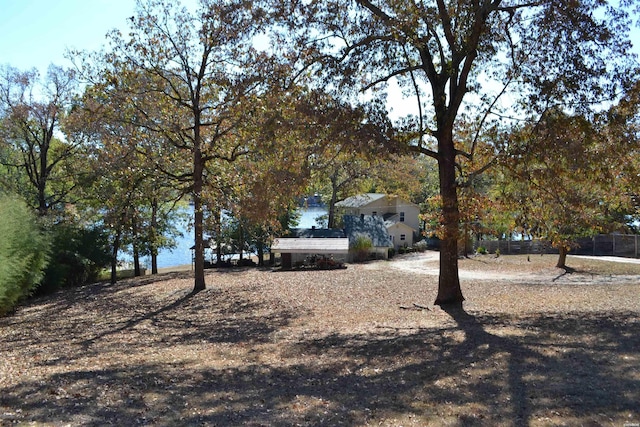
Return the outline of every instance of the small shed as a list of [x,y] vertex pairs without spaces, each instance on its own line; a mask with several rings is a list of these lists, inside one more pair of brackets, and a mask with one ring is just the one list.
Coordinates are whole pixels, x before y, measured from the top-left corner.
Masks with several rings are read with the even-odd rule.
[[271,253],[280,253],[282,257],[282,264],[283,268],[291,268],[294,262],[307,256],[322,255],[320,256],[335,255],[341,255],[344,259],[349,251],[349,238],[304,238],[281,238],[275,239],[271,247]]

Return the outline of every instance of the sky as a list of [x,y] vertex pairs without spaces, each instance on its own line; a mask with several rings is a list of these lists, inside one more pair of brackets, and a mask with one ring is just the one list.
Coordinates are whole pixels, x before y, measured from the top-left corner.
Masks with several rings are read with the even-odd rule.
[[21,70],[26,70],[34,67],[44,74],[50,63],[69,68],[72,64],[64,55],[68,48],[84,50],[97,50],[106,43],[105,35],[113,28],[127,29],[126,19],[134,14],[135,0],[0,0],[0,65],[8,64]]
[[[106,34],[112,29],[117,28],[127,30],[127,19],[135,14],[135,0],[0,0],[0,67],[6,64],[24,71],[36,67],[43,76],[51,63],[65,67],[72,67],[72,62],[64,56],[68,49],[92,51],[98,50],[106,44]],[[390,91],[389,104],[394,105],[400,110],[408,109],[407,101],[403,100],[398,90],[394,86]],[[402,116],[405,111],[397,111],[395,115]],[[411,100],[409,104],[416,106]]]
[[[66,67],[72,67],[72,62],[64,56],[69,49],[92,51],[98,50],[107,43],[106,35],[110,30],[117,28],[124,31],[128,29],[127,19],[135,14],[135,0],[0,0],[0,66],[9,65],[20,70],[28,70],[36,67],[43,76],[50,64]],[[398,91],[393,91],[390,101],[396,105],[406,105]],[[396,115],[404,115],[403,108],[397,108]],[[182,0],[183,4],[195,3],[191,0]]]

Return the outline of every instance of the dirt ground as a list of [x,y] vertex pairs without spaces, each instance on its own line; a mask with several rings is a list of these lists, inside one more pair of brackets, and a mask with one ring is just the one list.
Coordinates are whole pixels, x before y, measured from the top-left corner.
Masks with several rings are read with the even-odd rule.
[[445,311],[433,306],[437,287],[438,254],[428,252],[365,264],[350,265],[345,270],[284,272],[252,269],[207,272],[207,290],[193,295],[190,270],[124,280],[115,285],[100,283],[34,300],[0,322],[0,425],[75,426],[131,425],[177,426],[318,426],[637,426],[640,422],[640,265],[569,257],[569,270],[556,269],[554,256],[483,256],[460,260],[460,273],[465,301],[464,310]]

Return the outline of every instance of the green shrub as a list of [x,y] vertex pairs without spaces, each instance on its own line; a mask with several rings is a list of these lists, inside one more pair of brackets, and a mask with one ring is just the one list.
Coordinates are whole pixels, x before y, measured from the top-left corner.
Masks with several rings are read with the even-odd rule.
[[351,243],[350,248],[355,254],[355,259],[360,262],[365,261],[368,257],[369,252],[373,245],[371,238],[369,236],[362,234],[356,236],[353,242]]
[[65,222],[52,225],[50,230],[52,238],[51,262],[45,273],[45,277],[42,284],[37,290],[37,294],[46,294],[61,288],[78,286],[98,280],[100,272],[110,264],[110,257],[107,234],[99,228],[86,228],[71,222]]
[[44,233],[31,209],[20,199],[7,196],[0,196],[0,246],[0,316],[10,312],[20,301],[30,295],[39,284],[43,277],[49,259],[50,243],[48,236]]
[[485,247],[481,246],[477,248],[476,251],[477,254],[481,254],[482,255],[487,254],[487,249]]

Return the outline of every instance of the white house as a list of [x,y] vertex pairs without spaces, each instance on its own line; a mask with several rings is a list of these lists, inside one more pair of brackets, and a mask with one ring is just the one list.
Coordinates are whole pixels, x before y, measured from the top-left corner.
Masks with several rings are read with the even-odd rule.
[[350,215],[358,217],[363,215],[368,216],[379,216],[383,218],[388,233],[392,243],[395,248],[414,246],[413,245],[419,237],[419,206],[396,196],[377,193],[365,193],[348,198],[336,203],[336,208],[344,215]]

